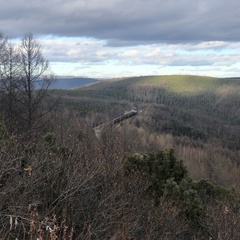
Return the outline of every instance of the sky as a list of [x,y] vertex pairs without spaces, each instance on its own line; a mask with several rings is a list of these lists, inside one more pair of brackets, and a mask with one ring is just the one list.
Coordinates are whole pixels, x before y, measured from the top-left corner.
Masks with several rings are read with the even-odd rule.
[[123,77],[128,76],[186,74],[222,77],[235,77],[240,76],[240,0],[234,0],[122,0],[0,0],[0,30],[11,39],[18,39],[30,32],[40,41],[44,57],[50,62],[51,68],[55,75],[79,76],[101,78]]

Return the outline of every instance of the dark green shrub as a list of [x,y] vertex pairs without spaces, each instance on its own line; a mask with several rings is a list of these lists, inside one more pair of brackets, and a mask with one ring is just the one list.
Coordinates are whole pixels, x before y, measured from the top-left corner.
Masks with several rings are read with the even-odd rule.
[[181,212],[188,218],[194,219],[202,215],[203,211],[203,206],[202,201],[199,195],[197,190],[193,188],[194,185],[192,181],[188,176],[187,170],[182,161],[178,161],[175,156],[173,149],[164,151],[160,151],[156,153],[142,156],[134,155],[129,157],[127,167],[126,166],[127,172],[134,172],[139,171],[146,174],[148,176],[149,184],[147,191],[154,199],[156,207],[160,204],[161,197],[165,196],[172,200],[174,200],[175,204],[181,208]]

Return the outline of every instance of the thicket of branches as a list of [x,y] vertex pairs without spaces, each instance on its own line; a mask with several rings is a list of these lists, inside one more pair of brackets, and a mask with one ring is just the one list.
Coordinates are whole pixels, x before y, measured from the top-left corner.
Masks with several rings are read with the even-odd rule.
[[206,181],[195,182],[190,179],[185,166],[176,159],[173,150],[159,152],[155,154],[125,156],[123,152],[123,143],[115,132],[110,132],[104,143],[100,143],[88,128],[73,124],[71,129],[64,130],[60,137],[59,132],[46,134],[41,138],[37,138],[33,141],[22,140],[19,136],[10,134],[5,127],[1,124],[0,155],[1,162],[0,175],[0,193],[1,197],[0,210],[0,221],[1,225],[0,234],[3,239],[129,239],[238,239],[240,230],[239,221],[239,202],[237,194],[232,190],[224,189],[213,185]]
[[48,61],[44,59],[41,50],[41,45],[30,32],[23,37],[19,46],[16,46],[11,42],[2,34],[0,34],[0,102],[1,116],[4,120],[6,126],[10,132],[18,132],[25,133],[29,136],[44,124],[43,117],[48,113],[52,106],[43,107],[46,102],[47,92],[49,87],[53,80],[52,76],[49,72],[49,66]]

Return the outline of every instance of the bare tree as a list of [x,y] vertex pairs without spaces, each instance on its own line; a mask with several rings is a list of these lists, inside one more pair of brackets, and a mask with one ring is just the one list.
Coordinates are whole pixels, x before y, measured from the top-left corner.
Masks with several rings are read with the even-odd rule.
[[42,54],[41,47],[40,43],[35,39],[31,33],[28,33],[22,40],[21,45],[19,49],[21,68],[21,80],[20,78],[21,86],[20,90],[21,92],[21,97],[18,101],[21,103],[24,110],[22,115],[20,116],[23,123],[24,129],[26,132],[31,133],[35,129],[39,127],[42,117],[48,113],[51,108],[44,111],[43,112],[41,108],[44,100],[47,96],[47,92],[53,80],[53,76],[48,73],[49,68],[49,64],[47,60],[45,60]]
[[4,61],[2,64],[1,80],[2,98],[2,113],[4,114],[4,118],[6,126],[12,133],[15,129],[18,121],[18,119],[21,114],[21,108],[18,99],[20,98],[21,92],[19,91],[20,87],[20,60],[19,55],[13,45],[8,41],[5,48],[5,54]]
[[17,48],[13,46],[3,34],[0,34],[0,80],[1,102],[1,113],[7,127],[10,132],[22,132],[27,133],[28,137],[30,137],[34,131],[42,126],[47,121],[43,119],[50,111],[55,104],[50,104],[46,107],[45,105],[49,87],[53,80],[53,76],[49,72],[49,65],[47,60],[45,60],[42,54],[40,43],[35,39],[31,33],[24,36],[19,47]]
[[0,32],[0,65],[2,66],[3,61],[5,56],[5,52],[6,46],[8,40],[7,39],[4,35],[4,34]]
[[4,66],[6,58],[6,50],[7,40],[5,36],[1,33],[0,34],[0,86],[1,100],[3,99],[2,95],[3,91],[2,82],[4,70]]

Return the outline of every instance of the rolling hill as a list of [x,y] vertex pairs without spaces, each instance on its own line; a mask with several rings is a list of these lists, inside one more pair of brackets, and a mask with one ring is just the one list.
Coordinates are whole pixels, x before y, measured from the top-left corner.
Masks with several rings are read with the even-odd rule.
[[236,181],[236,167],[240,162],[240,142],[239,138],[240,132],[240,78],[217,78],[201,76],[177,75],[171,76],[148,76],[112,79],[98,82],[72,90],[55,92],[63,97],[63,104],[77,112],[91,126],[96,126],[113,119],[134,108],[138,110],[142,109],[142,112],[135,117],[117,125],[114,129],[122,136],[122,141],[125,142],[125,152],[139,152],[144,153],[166,148],[175,148],[179,158],[183,159],[190,172],[191,177],[196,179],[207,178],[217,184],[234,186],[240,190],[240,180]]
[[138,87],[143,87],[160,88],[165,89],[168,91],[180,94],[187,94],[203,92],[209,91],[214,92],[222,91],[224,87],[227,87],[227,91],[230,88],[240,87],[240,78],[218,78],[202,76],[182,75],[167,75],[163,76],[145,76],[139,77],[121,78],[111,79],[103,81],[82,89],[95,90],[102,90],[106,88],[112,88],[116,87],[121,88],[127,87],[131,88]]
[[140,77],[124,78],[108,80],[95,83],[89,86],[83,86],[68,94],[73,95],[77,95],[86,97],[102,99],[123,100],[129,101],[137,105],[149,103],[164,104],[170,106],[193,111],[209,116],[220,119],[226,123],[239,124],[240,108],[240,100],[239,96],[240,92],[240,78],[217,78],[209,77],[172,75],[174,76],[154,76]]

